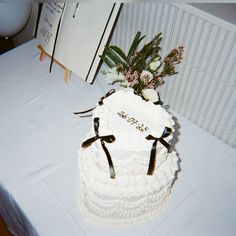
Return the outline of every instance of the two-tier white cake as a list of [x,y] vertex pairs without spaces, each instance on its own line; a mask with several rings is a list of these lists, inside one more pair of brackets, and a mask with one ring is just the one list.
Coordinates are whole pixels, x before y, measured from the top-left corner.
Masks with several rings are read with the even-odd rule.
[[178,158],[168,143],[172,137],[174,121],[169,113],[162,107],[146,101],[134,94],[133,90],[120,90],[108,96],[94,109],[93,113],[91,129],[80,148],[78,161],[79,167],[79,177],[78,200],[81,211],[87,220],[94,222],[111,225],[124,225],[142,222],[158,213],[170,195],[172,186],[178,170]]

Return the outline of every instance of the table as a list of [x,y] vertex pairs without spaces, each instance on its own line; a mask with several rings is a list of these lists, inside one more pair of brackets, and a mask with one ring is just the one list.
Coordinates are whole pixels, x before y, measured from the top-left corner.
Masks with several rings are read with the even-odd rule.
[[93,86],[72,75],[70,83],[65,83],[63,79],[63,73],[58,66],[54,64],[52,74],[48,73],[49,61],[40,62],[38,58],[39,54],[35,39],[25,44],[11,51],[0,56],[0,105],[1,109],[0,128],[0,214],[5,220],[10,231],[15,235],[66,236],[91,235],[136,235],[149,236],[160,235],[164,236],[215,235],[234,235],[236,230],[236,183],[236,151],[232,148],[178,114],[174,111],[170,110],[176,119],[177,127],[176,137],[173,142],[181,160],[180,164],[181,170],[178,175],[168,206],[155,218],[143,224],[126,228],[113,228],[87,224],[80,214],[76,201],[78,171],[77,166],[77,152],[84,136],[90,127],[91,119],[79,119],[73,112],[93,107],[101,96],[112,88],[105,82],[103,77],[99,74]]

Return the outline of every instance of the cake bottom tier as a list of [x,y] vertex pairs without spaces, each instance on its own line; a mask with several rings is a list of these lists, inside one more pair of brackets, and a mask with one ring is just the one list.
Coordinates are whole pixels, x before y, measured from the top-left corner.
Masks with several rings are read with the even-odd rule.
[[79,157],[78,161],[79,167],[79,179],[77,200],[80,210],[83,215],[85,220],[95,224],[102,224],[116,226],[121,226],[141,223],[149,219],[158,214],[165,205],[170,195],[172,186],[176,178],[176,174],[178,170],[178,158],[174,152],[168,154],[166,161],[162,163],[152,176],[148,175],[128,175],[118,176],[114,179],[109,178],[108,172],[101,169],[94,163],[94,153],[85,149],[81,149],[79,152]]
[[156,193],[150,194],[146,196],[142,196],[123,199],[121,198],[111,198],[108,196],[103,196],[92,192],[82,180],[80,184],[78,193],[77,198],[81,212],[87,222],[95,224],[107,225],[116,226],[126,226],[143,223],[143,222],[154,217],[165,207],[170,195],[171,191],[171,186],[168,186],[162,189],[158,194]]

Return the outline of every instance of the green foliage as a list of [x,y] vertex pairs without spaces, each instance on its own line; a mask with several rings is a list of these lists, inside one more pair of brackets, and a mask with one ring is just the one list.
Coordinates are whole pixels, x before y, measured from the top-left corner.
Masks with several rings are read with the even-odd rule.
[[161,41],[161,33],[160,33],[153,38],[148,44],[144,45],[142,49],[141,50],[137,52],[137,50],[141,42],[145,37],[146,36],[141,36],[141,32],[137,32],[132,42],[127,55],[118,47],[113,45],[105,47],[104,51],[102,56],[100,56],[104,63],[106,63],[110,68],[112,64],[113,65],[118,66],[123,65],[121,66],[125,69],[129,69],[136,70],[140,72],[145,68],[147,68],[150,61],[154,59],[156,56],[160,56],[159,52],[161,49],[160,45]]
[[145,37],[146,36],[139,37],[141,36],[141,32],[137,32],[135,36],[128,52],[127,58],[128,60],[129,61],[132,56],[134,56],[135,53],[140,43]]

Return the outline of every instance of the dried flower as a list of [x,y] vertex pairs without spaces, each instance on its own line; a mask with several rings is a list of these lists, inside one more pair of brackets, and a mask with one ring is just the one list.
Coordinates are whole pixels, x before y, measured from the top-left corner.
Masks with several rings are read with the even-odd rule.
[[159,100],[157,91],[154,89],[143,89],[142,91],[142,95],[146,100],[150,101],[155,102]]
[[153,79],[153,76],[151,72],[144,70],[143,70],[140,76],[140,78],[143,82],[147,83]]
[[160,67],[161,63],[161,62],[157,60],[158,61],[152,61],[149,66],[152,71],[155,71]]

